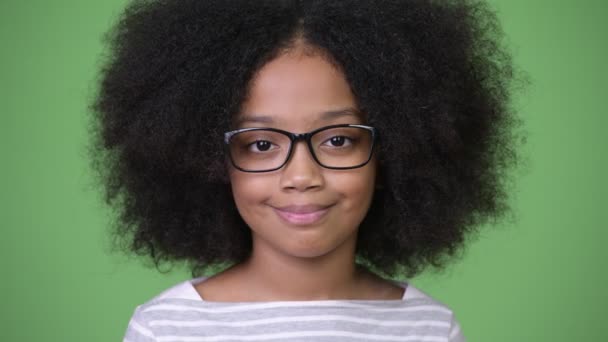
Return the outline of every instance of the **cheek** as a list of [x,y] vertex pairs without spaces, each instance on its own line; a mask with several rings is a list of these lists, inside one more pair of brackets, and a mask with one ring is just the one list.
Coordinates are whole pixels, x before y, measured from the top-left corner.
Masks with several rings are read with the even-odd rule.
[[271,195],[269,189],[272,189],[272,178],[261,175],[252,175],[238,171],[233,170],[229,172],[229,176],[234,200],[238,208],[242,215],[249,211],[251,205],[265,202]]
[[343,208],[348,211],[356,212],[360,215],[364,215],[369,207],[373,195],[375,184],[375,168],[364,169],[358,170],[362,172],[344,173],[331,178],[328,183],[336,193],[340,194],[343,204]]

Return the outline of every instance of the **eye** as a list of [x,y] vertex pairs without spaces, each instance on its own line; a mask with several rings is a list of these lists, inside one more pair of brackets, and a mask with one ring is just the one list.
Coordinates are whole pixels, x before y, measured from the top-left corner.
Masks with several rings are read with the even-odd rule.
[[272,147],[273,149],[273,145],[270,141],[264,140],[258,140],[254,142],[250,144],[249,143],[248,149],[252,151],[253,152],[265,152],[271,150]]
[[324,145],[328,145],[331,147],[340,147],[349,146],[352,144],[352,140],[349,138],[345,136],[333,136],[324,142]]

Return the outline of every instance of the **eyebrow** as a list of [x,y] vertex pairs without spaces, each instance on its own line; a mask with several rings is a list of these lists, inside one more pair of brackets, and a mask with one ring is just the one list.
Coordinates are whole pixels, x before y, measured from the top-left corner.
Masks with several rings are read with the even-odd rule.
[[[345,109],[334,110],[322,112],[320,119],[323,121],[329,121],[336,118],[343,117],[355,117],[360,118],[362,115],[360,111],[354,108],[343,108]],[[256,114],[244,114],[237,120],[236,125],[239,126],[245,123],[262,123],[266,124],[276,122],[272,116]]]

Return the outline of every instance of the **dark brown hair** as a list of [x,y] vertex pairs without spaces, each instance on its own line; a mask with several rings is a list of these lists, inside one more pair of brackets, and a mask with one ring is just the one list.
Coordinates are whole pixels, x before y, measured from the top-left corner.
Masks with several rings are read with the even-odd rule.
[[428,265],[440,267],[464,245],[465,237],[486,221],[502,217],[507,212],[506,177],[517,161],[515,130],[519,122],[509,104],[513,78],[512,60],[501,43],[502,35],[495,16],[483,2],[408,0],[377,1],[205,0],[132,1],[107,36],[108,55],[101,73],[100,86],[93,108],[91,157],[108,201],[118,211],[115,232],[131,251],[150,256],[157,266],[166,261],[188,261],[195,276],[213,266],[241,262],[251,253],[251,233],[237,212],[227,180],[222,136],[246,95],[249,83],[256,71],[299,38],[331,59],[344,72],[361,110],[380,134],[379,162],[381,177],[370,209],[360,228],[357,249],[358,260],[380,273],[414,275]]

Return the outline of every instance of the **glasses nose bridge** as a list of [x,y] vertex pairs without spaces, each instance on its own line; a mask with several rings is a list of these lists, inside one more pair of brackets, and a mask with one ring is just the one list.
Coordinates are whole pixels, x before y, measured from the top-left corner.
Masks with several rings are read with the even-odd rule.
[[303,141],[308,143],[309,138],[311,135],[311,133],[291,133],[291,136],[292,144],[297,142],[299,141]]
[[[292,133],[290,134],[291,142],[291,147],[292,151],[294,149],[296,144],[300,141],[304,142],[307,146],[307,147],[310,151],[310,137],[313,135],[309,132],[307,133]],[[312,151],[309,152],[313,153]]]
[[313,133],[309,132],[305,133],[290,133],[291,144],[288,159],[286,162],[290,162],[289,161],[292,157],[296,147],[296,144],[301,141],[302,142],[306,145],[306,148],[310,154],[310,156],[314,161],[318,163],[315,156],[314,152],[310,143],[310,139]]

